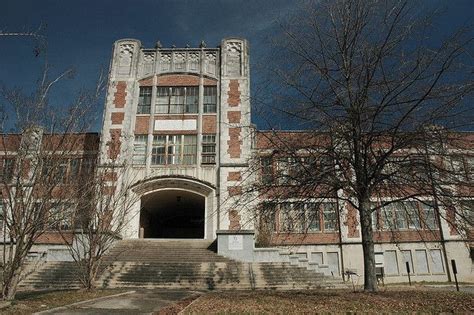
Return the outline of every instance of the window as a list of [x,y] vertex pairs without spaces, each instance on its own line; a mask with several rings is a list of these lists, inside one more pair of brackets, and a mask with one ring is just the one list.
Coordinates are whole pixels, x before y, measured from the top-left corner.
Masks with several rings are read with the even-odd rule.
[[198,102],[199,94],[198,87],[157,87],[157,93],[155,107],[155,113],[164,114],[171,114],[194,113],[198,113]]
[[11,182],[13,178],[14,173],[15,161],[13,158],[3,158],[5,159],[1,160],[2,165],[0,165],[0,181],[7,183]]
[[202,163],[205,164],[215,164],[216,156],[216,138],[215,134],[206,134],[202,135]]
[[140,87],[139,96],[139,98],[137,110],[137,114],[150,114],[151,102],[152,91],[152,87]]
[[296,233],[307,232],[317,232],[322,231],[324,226],[324,231],[335,231],[337,219],[336,212],[336,203],[330,202],[331,203],[301,202],[293,202],[295,203],[286,202],[281,204],[280,205],[280,214],[279,218],[280,226],[280,231],[285,232],[292,232]]
[[437,224],[436,214],[435,209],[433,204],[429,203],[421,203],[422,213],[424,220],[425,227],[428,229],[436,229],[438,225]]
[[71,179],[76,178],[80,175],[80,159],[76,158],[70,160],[70,165],[69,176]]
[[437,229],[437,222],[434,207],[428,202],[421,203],[420,209],[417,202],[409,201],[404,202],[395,202],[384,207],[380,210],[380,214],[383,224],[382,228],[386,230],[391,230],[395,229],[404,230],[410,229],[412,230],[427,229]]
[[261,169],[262,183],[267,185],[272,184],[273,180],[273,171],[272,158],[267,156],[268,157],[261,157],[260,161],[261,165]]
[[410,274],[413,274],[414,272],[413,266],[412,255],[410,250],[402,250],[401,252],[402,254],[403,260],[403,264],[402,271],[403,269],[403,274],[407,274],[406,262],[407,264],[407,261],[409,266],[410,272]]
[[307,217],[308,231],[321,231],[321,225],[320,218],[321,220],[318,204],[314,203],[307,203],[306,205]]
[[56,230],[68,230],[72,228],[72,223],[73,215],[71,209],[70,210],[71,205],[59,203],[55,203],[50,206],[49,212],[49,228]]
[[295,230],[295,224],[294,219],[295,221],[294,215],[292,211],[292,207],[291,203],[284,203],[280,205],[280,219],[281,217],[280,224],[280,231],[290,232],[294,232]]
[[132,160],[133,164],[140,165],[146,164],[147,139],[147,135],[135,135],[133,151],[133,156]]
[[217,111],[217,87],[215,86],[204,86],[203,112],[206,113],[216,113]]
[[89,157],[87,157],[82,160],[82,162],[81,173],[84,175],[89,174],[92,172],[94,165],[95,162],[93,158]]
[[421,228],[420,221],[417,204],[414,202],[405,202],[401,204],[403,205],[401,206],[405,209],[406,217],[407,215],[408,227],[410,229],[419,229]]
[[398,265],[397,254],[395,250],[388,250],[390,251],[385,251],[384,256],[384,273],[387,275],[398,275],[399,273]]
[[435,249],[429,251],[430,255],[429,260],[430,260],[431,270],[432,274],[443,274],[444,272],[444,268],[441,250],[437,249]]
[[406,210],[402,203],[395,203],[394,206],[396,222],[396,228],[399,229],[407,229],[408,227],[408,223],[406,214]]
[[279,158],[277,162],[278,183],[282,185],[286,185],[290,184],[291,180],[290,179],[290,158]]
[[393,204],[391,204],[384,206],[381,210],[381,214],[383,226],[384,231],[385,230],[392,230],[395,228],[394,221],[394,209]]
[[260,222],[261,228],[265,231],[275,231],[277,230],[275,216],[276,212],[275,208],[275,204],[268,202],[266,202],[260,205],[261,216],[260,217]]
[[428,267],[428,263],[426,254],[426,250],[415,250],[415,260],[417,268],[416,269],[418,274],[428,274],[429,272]]
[[195,164],[196,162],[197,146],[197,140],[196,136],[190,135],[185,135],[184,137],[183,152],[183,157],[182,164],[190,165],[191,164]]
[[324,227],[325,231],[331,231],[335,230],[336,222],[336,204],[334,203],[323,203],[322,206],[323,213]]
[[0,232],[4,231],[3,230],[4,224],[4,209],[3,200],[0,200]]
[[197,148],[196,135],[156,135],[153,137],[151,163],[154,165],[191,164],[196,164],[196,156]]
[[339,275],[339,257],[338,252],[328,252],[327,255],[327,261],[329,268],[329,270],[333,276],[335,275]]

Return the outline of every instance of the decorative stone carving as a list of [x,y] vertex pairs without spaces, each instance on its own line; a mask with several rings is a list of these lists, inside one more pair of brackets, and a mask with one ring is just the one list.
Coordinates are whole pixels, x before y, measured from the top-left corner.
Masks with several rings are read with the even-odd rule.
[[150,74],[154,72],[153,69],[154,67],[155,55],[154,53],[146,52],[148,53],[144,53],[144,59],[143,57],[144,63],[144,74]]
[[227,58],[226,59],[226,73],[227,75],[236,76],[240,76],[241,74],[242,51],[242,43],[240,42],[228,42],[226,45]]
[[118,70],[118,74],[121,75],[129,75],[131,71],[133,54],[134,54],[134,45],[132,44],[121,44],[119,48],[119,55]]
[[173,64],[174,62],[174,70],[179,71],[184,71],[185,69],[186,57],[186,53],[182,52],[175,52],[174,55]]
[[205,58],[205,72],[214,75],[216,74],[216,65],[217,57],[215,52],[207,52]]
[[189,55],[188,61],[189,63],[189,70],[192,71],[199,71],[199,61],[200,57],[199,53],[195,52],[190,52]]
[[162,53],[161,55],[160,62],[161,68],[160,66],[161,71],[170,71],[171,69],[171,54],[169,53]]

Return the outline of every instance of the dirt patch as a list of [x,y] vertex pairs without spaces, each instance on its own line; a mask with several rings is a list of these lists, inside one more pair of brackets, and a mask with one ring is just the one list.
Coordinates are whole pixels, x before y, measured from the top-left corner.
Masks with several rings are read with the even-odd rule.
[[82,301],[119,293],[124,292],[124,290],[116,290],[109,289],[105,290],[96,290],[92,291],[78,290],[50,291],[41,291],[21,292],[17,294],[16,300],[12,301],[11,305],[1,310],[1,314],[30,314],[41,311]]
[[191,296],[190,296],[183,299],[173,304],[163,308],[158,311],[155,315],[172,315],[177,314],[183,310],[194,301],[201,296],[200,294],[196,294]]
[[440,291],[420,289],[388,289],[385,291],[376,293],[354,292],[347,290],[296,291],[256,291],[234,292],[213,292],[202,297],[185,310],[185,314],[202,313],[210,314],[223,313],[227,314],[246,313],[261,313],[265,314],[276,313],[281,314],[343,312],[371,312],[375,313],[412,312],[461,313],[474,313],[474,295],[469,293]]

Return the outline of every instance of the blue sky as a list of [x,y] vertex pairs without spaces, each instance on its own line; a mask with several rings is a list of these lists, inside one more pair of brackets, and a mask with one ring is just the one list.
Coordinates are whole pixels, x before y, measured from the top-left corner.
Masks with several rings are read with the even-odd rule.
[[[221,39],[228,36],[238,36],[246,38],[250,41],[252,63],[259,63],[269,46],[265,39],[277,30],[275,21],[294,11],[298,0],[254,0],[250,1],[238,0],[136,0],[132,1],[110,0],[81,1],[49,0],[2,0],[0,15],[0,31],[19,31],[36,28],[42,23],[46,25],[45,33],[48,43],[48,60],[53,72],[57,73],[71,67],[77,70],[75,78],[58,86],[53,97],[55,102],[65,102],[81,87],[91,87],[101,68],[108,67],[112,44],[116,40],[122,38],[135,38],[141,40],[144,47],[153,47],[158,39],[166,47],[173,45],[180,47],[187,45],[197,46],[202,39],[211,47],[218,45]],[[24,38],[14,38],[0,37],[0,83],[23,88],[28,91],[34,84],[40,73],[42,60],[33,54],[34,42]],[[438,7],[446,11],[439,21],[442,32],[472,21],[474,10],[473,0],[433,0],[423,2],[428,6]],[[102,109],[97,108],[96,132],[99,129]],[[253,71],[252,75],[258,78],[258,72]]]

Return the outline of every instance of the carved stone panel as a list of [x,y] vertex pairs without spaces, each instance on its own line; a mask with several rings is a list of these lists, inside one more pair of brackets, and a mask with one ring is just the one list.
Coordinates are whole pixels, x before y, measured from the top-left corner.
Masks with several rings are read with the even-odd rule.
[[205,72],[209,74],[215,75],[216,73],[216,63],[217,59],[216,54],[215,52],[207,52],[205,56]]
[[155,54],[150,52],[146,52],[148,53],[144,53],[143,62],[143,73],[144,75],[153,74],[154,72],[154,68]]
[[118,66],[118,74],[121,75],[129,75],[131,71],[132,66],[132,62],[134,51],[134,45],[132,44],[126,43],[128,44],[121,44],[119,48],[119,54],[118,59],[119,57]]
[[174,69],[176,71],[183,71],[185,70],[186,62],[186,53],[182,52],[175,52],[173,57]]
[[232,76],[239,76],[243,73],[241,73],[242,53],[242,43],[240,42],[228,42],[226,45],[226,50],[227,54],[226,61],[226,74]]
[[160,63],[160,67],[161,71],[165,72],[171,70],[171,53],[163,53],[161,54]]
[[190,52],[188,58],[189,70],[192,71],[198,72],[199,71],[200,55],[198,52]]

